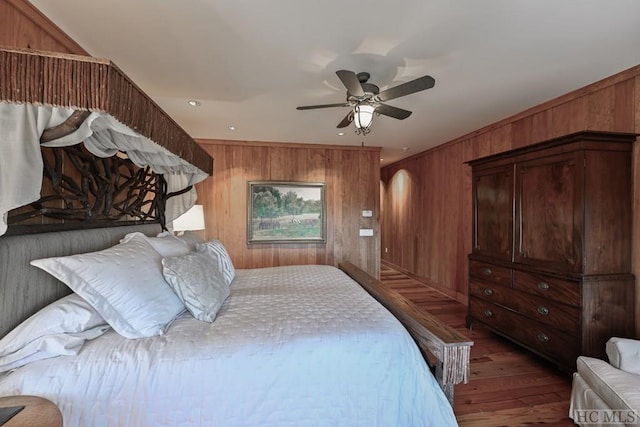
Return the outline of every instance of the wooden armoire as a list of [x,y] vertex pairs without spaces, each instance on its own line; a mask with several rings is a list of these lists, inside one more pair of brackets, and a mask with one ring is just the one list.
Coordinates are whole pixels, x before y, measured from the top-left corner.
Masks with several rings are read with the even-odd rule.
[[471,161],[473,185],[473,251],[469,256],[469,297],[468,326],[478,323],[555,363],[564,370],[574,371],[577,355],[605,358],[605,342],[612,336],[631,337],[634,332],[634,278],[631,272],[632,185],[631,154],[636,135],[630,134],[586,131]]

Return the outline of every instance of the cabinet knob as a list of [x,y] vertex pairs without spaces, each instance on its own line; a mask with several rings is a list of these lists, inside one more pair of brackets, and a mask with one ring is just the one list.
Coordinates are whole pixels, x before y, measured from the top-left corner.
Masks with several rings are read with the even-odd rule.
[[545,343],[549,341],[549,336],[542,332],[537,335],[537,339],[541,342]]
[[483,290],[483,294],[487,296],[489,296],[493,295],[493,290],[489,288],[487,288]]
[[488,309],[484,311],[485,318],[486,317],[493,317],[493,314],[492,310]]
[[542,315],[545,316],[546,316],[549,314],[549,310],[547,307],[543,306],[538,306],[537,308],[537,312]]
[[484,268],[482,272],[484,274],[482,275],[488,276],[492,275],[492,271],[491,268]]
[[547,282],[541,281],[542,282],[538,282],[537,287],[541,290],[547,290],[551,287],[550,286]]

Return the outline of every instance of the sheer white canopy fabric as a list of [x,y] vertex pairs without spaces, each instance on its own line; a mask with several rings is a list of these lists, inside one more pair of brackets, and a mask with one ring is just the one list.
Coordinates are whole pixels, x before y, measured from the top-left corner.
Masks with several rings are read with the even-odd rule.
[[[40,137],[45,129],[53,127],[63,122],[73,113],[72,109],[0,102],[0,236],[6,232],[8,211],[40,199],[43,165],[40,147]],[[58,147],[73,145],[83,142],[88,151],[99,157],[111,157],[119,151],[124,152],[135,165],[142,167],[149,166],[155,173],[163,174],[170,192],[178,191],[203,180],[208,176],[205,172],[185,161],[158,144],[132,130],[107,114],[93,112],[75,132],[58,139],[42,144],[43,146]],[[197,197],[196,191],[194,187],[188,192],[168,199],[165,214],[168,223],[186,211],[194,204]]]

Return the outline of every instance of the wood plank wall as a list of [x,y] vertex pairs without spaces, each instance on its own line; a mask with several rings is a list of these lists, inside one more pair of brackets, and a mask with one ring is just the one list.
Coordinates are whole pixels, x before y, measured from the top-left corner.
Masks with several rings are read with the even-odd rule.
[[68,36],[26,0],[0,0],[0,45],[7,47],[18,47],[35,49],[47,51],[89,55],[84,49]]
[[[252,268],[296,264],[323,264],[336,265],[340,262],[348,260],[375,276],[379,278],[380,262],[379,206],[380,152],[379,148],[209,140],[198,140],[202,147],[214,157],[214,175],[197,186],[199,204],[203,204],[206,218],[206,238],[219,238],[224,244],[238,268]],[[327,244],[269,244],[247,245],[246,227],[247,215],[247,182],[261,180],[326,182],[327,222]],[[374,228],[374,237],[359,237],[359,228]],[[361,210],[373,210],[374,218],[362,218]]]
[[[381,174],[382,215],[381,219],[382,239],[382,260],[408,274],[435,286],[462,302],[467,303],[467,256],[471,251],[472,198],[470,168],[463,162],[582,130],[596,130],[640,133],[640,65],[532,108],[439,146],[383,168]],[[640,332],[640,185],[635,185],[634,192],[633,272],[636,276],[636,329]],[[637,142],[634,151],[634,183],[638,183],[640,169],[640,150]]]

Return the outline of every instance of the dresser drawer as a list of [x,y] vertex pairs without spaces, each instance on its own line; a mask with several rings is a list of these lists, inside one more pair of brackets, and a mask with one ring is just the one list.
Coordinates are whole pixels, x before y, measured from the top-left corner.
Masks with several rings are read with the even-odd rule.
[[507,316],[503,313],[509,313],[509,310],[502,308],[487,301],[484,301],[472,295],[469,300],[469,315],[474,318],[491,326],[503,332],[508,333],[509,330]]
[[492,304],[474,297],[470,297],[469,312],[473,318],[490,326],[494,329],[544,356],[548,357],[564,366],[575,367],[575,362],[580,352],[580,343],[579,339],[569,334],[558,331],[553,328],[539,322],[534,321],[514,312]]
[[576,307],[555,302],[549,299],[513,290],[509,296],[507,307],[533,320],[555,328],[572,335],[580,335],[580,309]]
[[469,284],[469,294],[481,298],[496,304],[507,305],[511,299],[510,295],[513,291],[509,288],[487,281],[486,281],[471,277]]
[[512,280],[512,271],[511,269],[494,265],[477,261],[470,261],[469,266],[469,272],[470,276],[501,285],[503,286],[510,287]]
[[514,270],[514,282],[513,287],[518,290],[575,306],[580,306],[580,289],[577,282],[559,279],[554,277],[526,272]]
[[558,303],[548,299],[507,288],[487,282],[472,278],[470,281],[470,295],[483,299],[488,302],[500,305],[504,307],[517,312],[531,319],[553,327],[565,332],[576,335],[580,332],[580,310],[576,307]]

